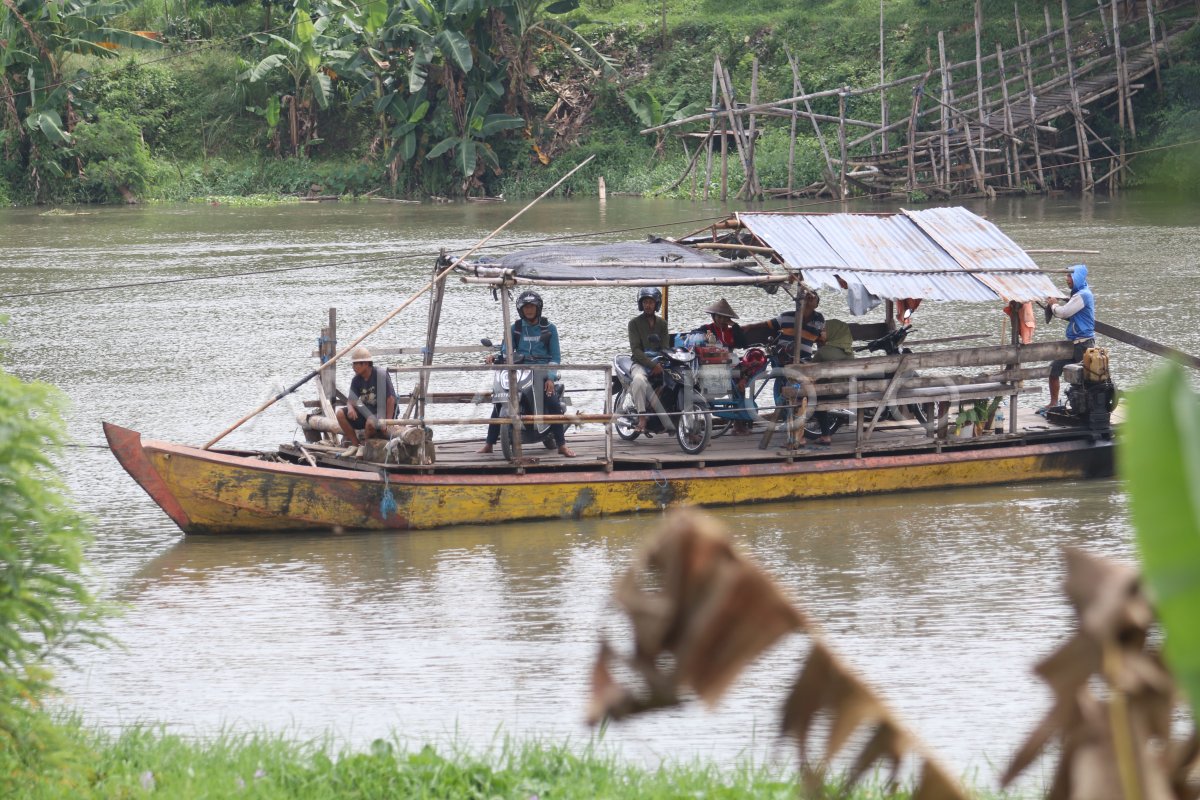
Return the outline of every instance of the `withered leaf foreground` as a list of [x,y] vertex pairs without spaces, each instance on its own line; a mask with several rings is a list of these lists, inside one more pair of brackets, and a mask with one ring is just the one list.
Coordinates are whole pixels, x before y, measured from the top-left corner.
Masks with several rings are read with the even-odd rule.
[[[1051,741],[1059,742],[1059,756],[1048,800],[1192,800],[1200,795],[1200,789],[1187,780],[1198,756],[1194,733],[1187,742],[1171,741],[1171,715],[1176,695],[1174,682],[1157,653],[1147,648],[1146,641],[1154,615],[1133,568],[1074,549],[1067,549],[1064,590],[1075,612],[1078,626],[1075,634],[1034,669],[1053,691],[1052,708],[1015,754],[1001,781],[1006,786],[1028,767]],[[1098,698],[1088,685],[1096,675],[1107,688],[1107,699]]]
[[804,619],[767,575],[735,552],[722,528],[710,517],[685,509],[672,512],[627,573],[618,582],[614,599],[628,614],[634,629],[634,653],[627,663],[646,683],[639,692],[618,688],[608,667],[617,656],[605,644],[594,669],[589,720],[594,723],[607,716],[614,719],[676,702],[681,689],[689,688],[708,704],[713,706],[744,667],[785,633],[805,627]]
[[[887,765],[892,783],[904,758],[916,758],[918,781],[910,796],[915,800],[963,800],[965,794],[882,704],[873,691],[837,659],[802,613],[792,606],[766,574],[736,553],[722,529],[712,519],[692,510],[672,511],[633,566],[618,582],[614,598],[633,624],[633,654],[621,661],[643,684],[635,690],[619,684],[610,669],[620,657],[603,641],[593,671],[589,721],[593,724],[680,702],[681,689],[689,688],[707,703],[714,704],[747,663],[789,631],[804,630],[812,637],[813,647],[785,704],[782,727],[799,744],[801,769],[807,789],[815,795],[824,792],[825,767],[859,729],[867,728],[866,741],[849,770],[847,790],[875,765]],[[821,717],[830,722],[821,760],[811,760],[809,746],[813,725]]]
[[[783,733],[796,739],[804,782],[810,794],[818,797],[823,790],[828,765],[840,753],[854,733],[865,725],[873,726],[869,738],[858,753],[846,778],[845,790],[852,788],[874,764],[886,765],[888,770],[887,786],[893,785],[902,760],[910,755],[919,760],[920,778],[911,796],[916,800],[963,800],[966,796],[954,780],[921,749],[916,739],[907,732],[869,687],[835,656],[831,649],[814,635],[812,649],[786,701],[782,723]],[[821,757],[814,759],[810,749],[810,739],[814,724],[823,717],[828,719],[829,729]]]

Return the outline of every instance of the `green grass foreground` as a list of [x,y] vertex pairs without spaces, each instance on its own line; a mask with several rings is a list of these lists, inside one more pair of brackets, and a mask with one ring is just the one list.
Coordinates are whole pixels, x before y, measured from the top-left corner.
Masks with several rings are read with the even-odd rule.
[[[792,799],[801,796],[795,774],[783,768],[751,764],[727,768],[703,761],[665,764],[656,768],[633,765],[595,743],[578,747],[535,741],[502,740],[482,754],[454,744],[414,747],[397,740],[376,740],[366,750],[338,749],[328,740],[297,741],[281,734],[222,734],[211,739],[193,740],[152,727],[130,727],[116,737],[91,729],[74,719],[55,721],[38,714],[37,731],[26,731],[25,741],[36,743],[32,750],[16,750],[10,737],[0,737],[0,795],[10,800],[45,800],[63,798],[327,798],[464,798],[528,800],[614,798]],[[850,800],[877,800],[909,797],[908,789],[891,794],[869,783],[844,796],[831,786],[828,795]],[[988,792],[976,797],[1000,797]]]
[[754,766],[725,769],[701,762],[663,766],[655,770],[631,765],[592,746],[577,749],[543,742],[503,741],[489,752],[475,753],[454,745],[413,748],[396,741],[375,740],[365,751],[337,750],[327,741],[297,741],[273,734],[223,734],[208,740],[193,740],[152,728],[131,728],[114,737],[87,728],[74,720],[55,724],[54,736],[42,731],[38,753],[19,753],[0,745],[0,795],[17,800],[52,798],[418,798],[696,798],[795,798],[797,785],[783,771]]

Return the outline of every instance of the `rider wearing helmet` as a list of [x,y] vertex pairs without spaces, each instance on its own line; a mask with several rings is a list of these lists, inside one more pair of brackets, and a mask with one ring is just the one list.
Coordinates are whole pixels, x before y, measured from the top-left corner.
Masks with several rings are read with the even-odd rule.
[[[637,301],[640,314],[629,321],[628,334],[633,361],[631,389],[639,414],[637,430],[644,431],[646,427],[651,395],[650,377],[656,377],[662,374],[662,367],[652,361],[645,351],[665,346],[668,342],[667,322],[656,314],[662,306],[662,291],[656,287],[644,287],[638,290]],[[657,346],[651,344],[651,336],[657,335],[659,342]]]
[[[561,364],[561,354],[557,328],[542,315],[543,301],[540,295],[532,290],[525,290],[517,297],[516,304],[519,318],[513,322],[511,333],[515,356],[514,363]],[[556,371],[547,369],[544,373],[544,409],[547,414],[563,414],[564,410],[558,398],[555,383],[558,376]],[[558,424],[549,427],[561,455],[572,457],[576,454],[565,444],[564,425]],[[489,425],[485,445],[477,452],[490,453],[499,438],[499,425]],[[492,414],[493,418],[500,416],[506,412],[496,403]],[[502,345],[499,358],[505,359],[506,349]],[[488,363],[494,360],[489,356]]]

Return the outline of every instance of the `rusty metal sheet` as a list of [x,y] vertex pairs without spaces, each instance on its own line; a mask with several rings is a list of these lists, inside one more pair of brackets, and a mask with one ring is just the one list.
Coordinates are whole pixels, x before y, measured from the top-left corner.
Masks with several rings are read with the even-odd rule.
[[920,211],[883,214],[787,214],[750,212],[738,214],[738,219],[766,244],[777,251],[789,267],[800,271],[811,285],[837,287],[839,277],[848,284],[862,284],[870,293],[885,299],[915,298],[975,302],[1003,300],[1028,301],[1055,294],[1055,286],[1022,249],[991,223],[962,208],[939,208]]

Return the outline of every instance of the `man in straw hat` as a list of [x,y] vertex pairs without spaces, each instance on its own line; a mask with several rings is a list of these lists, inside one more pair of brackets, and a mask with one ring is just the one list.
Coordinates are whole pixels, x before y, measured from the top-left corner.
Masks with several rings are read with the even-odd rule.
[[395,415],[397,395],[389,375],[385,371],[375,369],[369,349],[360,345],[350,353],[354,374],[347,397],[347,406],[337,409],[337,420],[344,436],[350,445],[342,454],[350,458],[361,454],[361,442],[359,431],[364,434],[363,438],[387,438],[386,426],[381,423],[380,419],[392,419]]
[[721,298],[703,310],[711,315],[713,321],[700,327],[698,331],[704,333],[712,333],[718,342],[728,348],[743,348],[747,346],[741,327],[734,320],[739,318],[725,298]]

